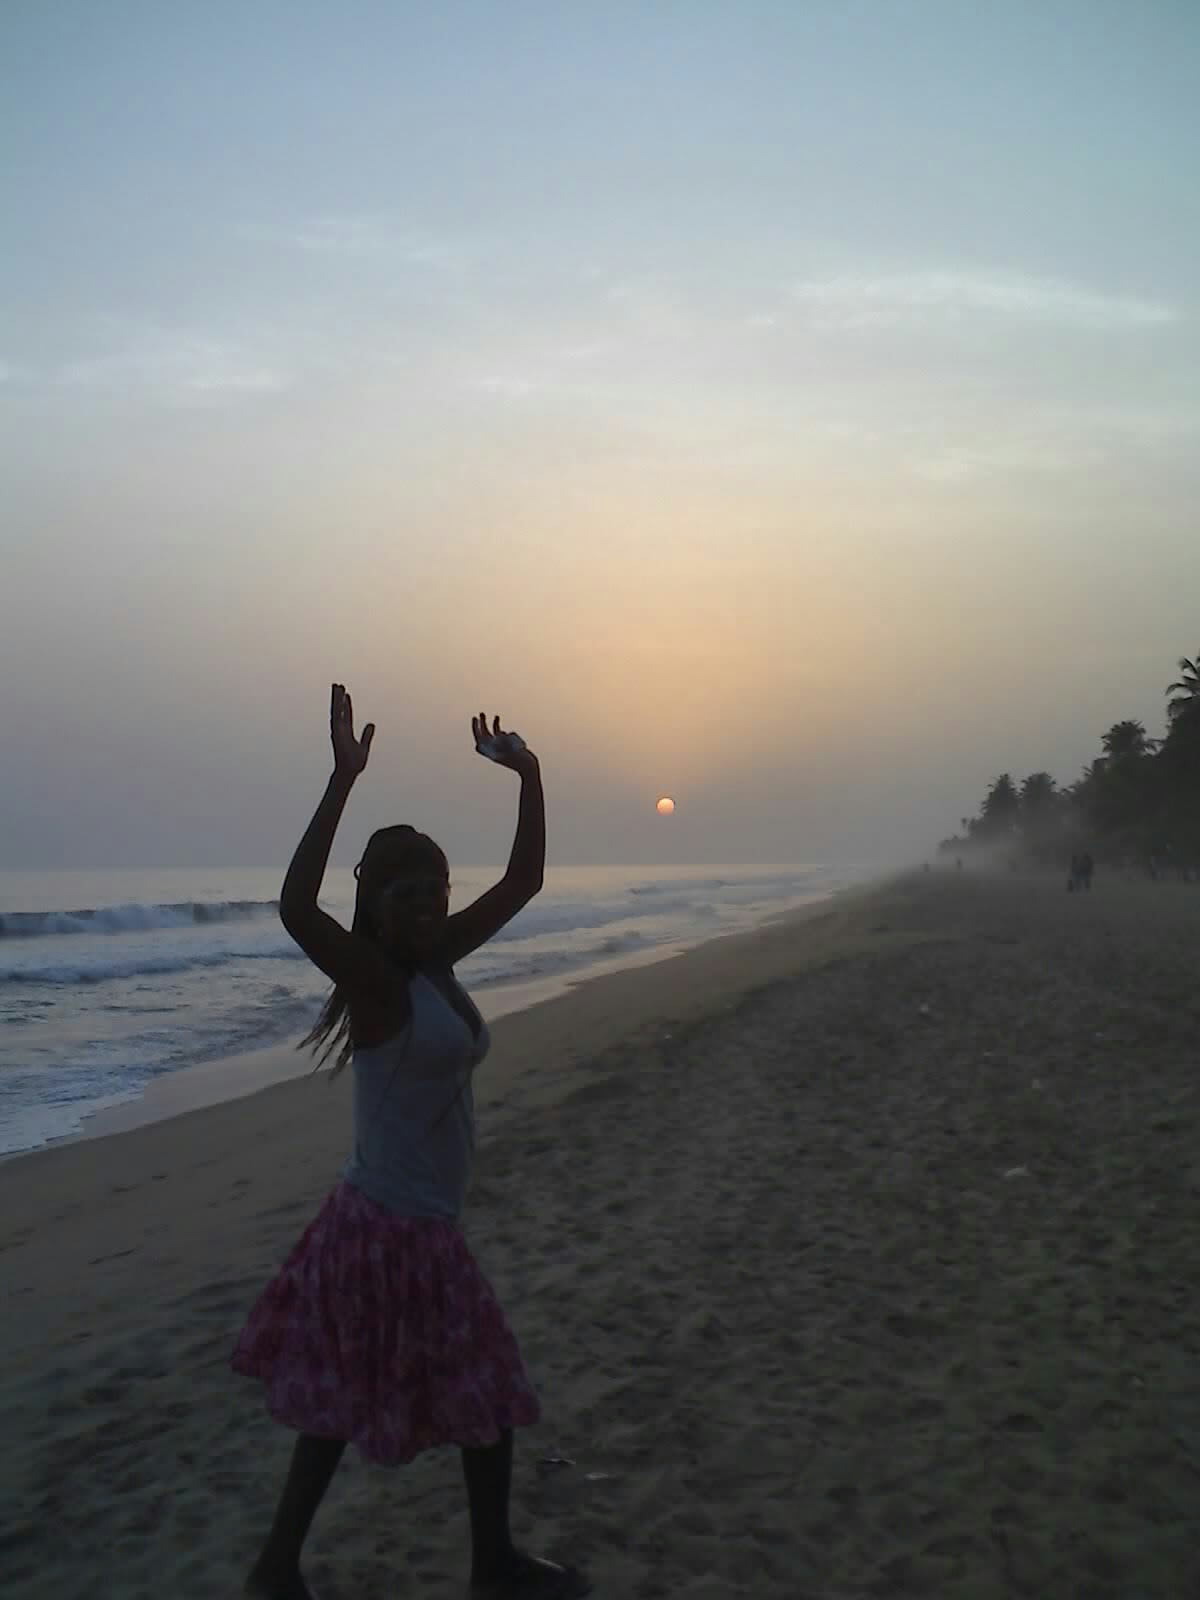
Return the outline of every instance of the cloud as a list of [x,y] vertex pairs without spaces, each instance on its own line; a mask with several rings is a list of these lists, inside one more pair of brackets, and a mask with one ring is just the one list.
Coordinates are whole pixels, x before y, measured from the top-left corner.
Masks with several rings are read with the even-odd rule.
[[1200,411],[1193,405],[1185,404],[1178,409],[1156,409],[1121,406],[1088,405],[1075,408],[1067,417],[1071,425],[1088,429],[1097,435],[1151,445],[1189,444],[1200,432]]
[[564,363],[588,363],[611,354],[616,348],[615,340],[607,339],[594,339],[562,344],[555,349],[554,355]]
[[308,218],[288,226],[255,226],[248,230],[252,237],[268,242],[316,254],[349,255],[363,255],[377,253],[384,243],[385,235],[378,219],[366,216],[332,216]]
[[28,367],[0,358],[0,385],[10,385],[25,384],[35,379],[36,375],[34,371]]
[[1154,301],[1105,294],[1062,281],[1020,275],[931,271],[885,274],[846,274],[802,281],[793,286],[792,294],[816,328],[847,330],[883,328],[933,330],[968,324],[1024,324],[1112,332],[1164,326],[1179,320],[1176,310]]
[[998,419],[987,431],[961,428],[948,436],[944,425],[910,423],[893,434],[906,470],[925,481],[952,485],[981,478],[1005,475],[1097,472],[1114,462],[1127,463],[1141,458],[1193,460],[1200,431],[1200,413],[1193,406],[1173,410],[1083,404],[1073,407],[1039,408],[1026,413],[1017,421]]
[[1074,449],[1029,439],[996,444],[948,445],[932,453],[912,458],[907,464],[913,475],[928,482],[952,485],[985,476],[1072,471],[1099,464],[1098,452]]
[[480,375],[467,380],[467,387],[502,399],[515,401],[526,399],[545,386],[542,381],[529,377],[512,374],[498,374]]
[[314,216],[283,224],[252,224],[241,230],[250,239],[316,256],[385,261],[396,264],[459,272],[465,263],[461,246],[422,229],[403,225],[385,215],[366,213]]
[[1104,470],[1112,461],[1129,461],[1129,446],[1171,446],[1188,437],[1182,419],[1178,430],[1127,428],[1124,420],[1102,423],[1087,411],[1034,414],[1018,425],[998,425],[984,432],[961,431],[957,437],[936,436],[932,428],[910,427],[900,431],[899,442],[905,467],[915,476],[928,482],[952,485],[978,479],[1005,476],[1092,473]]
[[142,328],[127,332],[117,348],[69,363],[57,373],[59,383],[75,389],[149,391],[168,399],[201,401],[275,392],[287,386],[282,374],[236,344],[189,332],[156,328]]
[[690,337],[695,331],[693,319],[674,293],[658,281],[636,278],[624,278],[608,286],[604,298],[628,330],[637,336],[654,340],[673,341]]

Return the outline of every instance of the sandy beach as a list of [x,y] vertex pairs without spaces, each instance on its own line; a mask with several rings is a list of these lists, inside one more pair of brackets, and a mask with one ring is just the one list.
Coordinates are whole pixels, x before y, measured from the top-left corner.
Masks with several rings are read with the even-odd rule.
[[[544,1402],[543,1423],[518,1438],[513,1530],[533,1548],[587,1565],[599,1596],[616,1600],[934,1596],[952,1600],[1182,1600],[1200,1588],[1200,888],[1099,877],[1092,895],[1065,895],[1061,881],[933,873],[846,895],[766,928],[611,976],[499,1021],[478,1085],[480,1146],[465,1228],[505,1304]],[[348,1151],[350,1075],[288,1079],[241,1099],[16,1159],[0,1167],[0,1413],[8,1446],[0,1472],[0,1591],[10,1600],[234,1596],[267,1528],[292,1442],[265,1414],[259,1389],[229,1372],[229,1350],[254,1296],[320,1204]],[[322,1600],[463,1594],[467,1521],[457,1453],[445,1450],[389,1473],[348,1454],[314,1527],[306,1568]]]

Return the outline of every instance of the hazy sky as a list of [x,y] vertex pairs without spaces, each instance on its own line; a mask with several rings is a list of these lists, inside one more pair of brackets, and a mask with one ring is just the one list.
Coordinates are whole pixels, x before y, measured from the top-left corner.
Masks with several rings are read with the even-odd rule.
[[552,862],[892,859],[931,848],[1003,769],[1074,779],[1112,720],[1140,716],[1158,734],[1176,657],[1200,647],[1200,7],[1191,0],[1075,4],[859,3],[299,4],[10,0],[0,11],[0,673],[0,866],[285,864],[328,775],[328,682],[343,679],[379,733],[335,860],[353,860],[371,826],[414,820],[465,864],[505,858],[517,784],[473,754],[470,714],[495,709],[539,750],[547,782]]

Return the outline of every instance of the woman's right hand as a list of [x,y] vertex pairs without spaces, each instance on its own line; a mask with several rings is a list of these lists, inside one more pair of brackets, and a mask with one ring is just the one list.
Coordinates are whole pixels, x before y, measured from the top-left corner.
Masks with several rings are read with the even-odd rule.
[[369,723],[364,727],[361,737],[356,739],[354,734],[352,700],[344,685],[334,683],[331,694],[331,736],[334,754],[335,774],[353,781],[366,767],[371,742],[375,731],[374,724]]

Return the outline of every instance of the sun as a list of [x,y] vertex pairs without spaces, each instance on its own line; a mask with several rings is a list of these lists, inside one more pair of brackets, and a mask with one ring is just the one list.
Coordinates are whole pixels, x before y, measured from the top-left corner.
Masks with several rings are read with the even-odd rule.
[[657,801],[656,808],[659,815],[664,816],[668,816],[672,815],[675,809],[675,802],[670,796],[663,796]]

